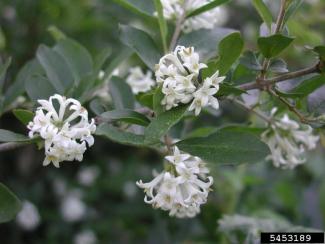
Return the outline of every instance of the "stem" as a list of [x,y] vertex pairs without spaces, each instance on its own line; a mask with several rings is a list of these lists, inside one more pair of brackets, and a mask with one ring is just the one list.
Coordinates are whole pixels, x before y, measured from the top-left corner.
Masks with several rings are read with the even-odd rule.
[[275,33],[277,33],[281,31],[282,29],[284,19],[286,8],[286,1],[288,0],[281,0],[281,3],[279,13],[277,18],[276,25]]
[[181,33],[182,27],[183,24],[186,18],[186,11],[184,10],[183,14],[178,18],[176,24],[172,39],[171,40],[169,48],[170,51],[174,50],[175,47],[177,43],[179,37]]
[[274,77],[273,78],[265,79],[260,80],[259,83],[255,82],[246,83],[239,86],[237,87],[240,89],[246,90],[259,89],[263,87],[266,87],[275,84],[275,83],[291,79],[303,76],[308,74],[317,73],[319,72],[319,67],[320,63],[317,63],[317,64],[311,67],[296,71],[292,72],[285,73],[285,74]]
[[289,108],[289,110],[296,114],[299,119],[302,123],[307,123],[312,120],[307,119],[296,107],[284,98],[280,96],[275,92],[271,89],[268,89],[269,93],[277,98]]
[[[276,23],[276,27],[274,33],[272,34],[276,34],[280,32],[281,32],[286,9],[286,0],[281,0],[281,3],[279,12]],[[269,66],[270,64],[270,59],[266,58],[265,58],[263,62],[263,64],[261,72],[259,76],[256,80],[256,82],[258,85],[263,78],[264,80]]]
[[268,117],[262,113],[256,110],[251,107],[248,106],[244,103],[236,99],[231,99],[231,101],[241,106],[250,112],[254,113],[255,114],[263,120],[270,124],[272,123],[272,119]]
[[8,151],[11,150],[21,147],[28,144],[24,143],[14,142],[7,142],[9,143],[4,143],[0,144],[0,152]]

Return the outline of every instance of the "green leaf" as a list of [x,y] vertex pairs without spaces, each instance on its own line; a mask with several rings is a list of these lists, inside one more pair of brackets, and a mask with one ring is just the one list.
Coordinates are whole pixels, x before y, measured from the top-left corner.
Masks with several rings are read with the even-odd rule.
[[116,3],[129,10],[134,13],[146,18],[152,18],[152,14],[154,11],[154,5],[152,0],[140,0],[142,1],[136,0],[112,0]]
[[32,111],[21,109],[15,109],[14,111],[13,109],[13,114],[14,114],[16,118],[24,124],[26,125],[31,121],[33,120],[34,114]]
[[21,203],[19,199],[4,185],[0,182],[0,223],[8,222],[9,221],[15,218],[16,214],[21,210]]
[[48,98],[56,93],[56,91],[49,80],[45,77],[38,75],[34,75],[28,77],[25,82],[25,88],[27,93],[31,100],[36,101],[39,99],[48,99]]
[[276,56],[279,54],[291,44],[294,39],[280,34],[276,34],[271,36],[265,37],[259,37],[258,40],[258,46],[263,55],[267,58],[271,58]]
[[218,6],[226,3],[230,1],[231,0],[214,0],[194,10],[187,15],[187,18],[195,16],[210,10]]
[[17,97],[22,94],[25,90],[25,81],[30,78],[30,76],[37,74],[41,74],[44,72],[37,60],[32,60],[28,62],[20,69],[20,70],[13,84],[9,87],[5,93],[5,96],[4,107],[10,106],[10,104],[14,102]]
[[270,30],[273,20],[273,18],[271,13],[269,9],[262,0],[252,0],[252,2],[255,8],[264,22],[266,23]]
[[99,74],[99,72],[103,69],[103,65],[104,65],[108,58],[112,53],[112,49],[111,47],[107,47],[103,49],[102,49],[99,54],[95,57],[94,62],[94,72],[95,74]]
[[284,23],[286,23],[297,11],[302,4],[303,2],[303,0],[292,0],[289,7],[287,7],[287,9],[285,13],[284,19]]
[[40,45],[37,51],[36,55],[39,62],[44,69],[50,81],[55,88],[60,94],[64,94],[66,90],[68,90],[72,86],[74,82],[74,78],[72,73],[67,63],[63,57],[59,54],[53,50],[44,45]]
[[152,143],[158,142],[162,136],[166,135],[170,128],[182,119],[188,107],[183,105],[172,109],[160,114],[152,120],[148,127],[146,128],[145,133],[145,143],[149,144]]
[[150,120],[144,115],[135,111],[129,109],[126,109],[122,110],[114,110],[105,112],[100,115],[101,118],[99,118],[105,122],[122,121],[127,123],[140,125],[143,126],[147,126],[150,122]]
[[63,39],[68,38],[66,36],[60,29],[53,25],[52,25],[48,27],[47,30],[52,36],[55,40],[55,41],[59,41]]
[[164,99],[164,94],[162,92],[162,86],[160,86],[156,88],[156,91],[153,97],[153,109],[156,115],[159,115],[164,112],[164,108],[162,104],[161,104],[163,97]]
[[325,46],[317,46],[312,50],[315,52],[319,55],[320,60],[325,61]]
[[134,108],[134,104],[135,100],[134,96],[130,87],[124,80],[116,76],[113,76],[110,81],[109,84],[109,91],[112,97],[113,102],[116,109],[126,109],[124,108],[132,109]]
[[148,145],[144,143],[144,137],[143,135],[139,135],[128,132],[123,131],[117,128],[107,124],[102,124],[97,127],[96,131],[96,135],[103,136],[113,141],[121,144],[126,145],[141,147],[146,147],[155,148],[160,144],[156,144]]
[[61,40],[60,40],[54,48],[54,50],[62,56],[68,65],[73,74],[74,79],[78,84],[81,79],[87,75],[92,73],[93,69],[93,62],[92,58],[87,49],[77,42],[71,39],[66,38]]
[[219,46],[219,57],[216,66],[220,73],[220,75],[224,75],[229,71],[231,67],[236,61],[240,56],[244,46],[244,43],[241,36],[239,32],[235,32],[227,36],[220,41]]
[[240,59],[240,64],[241,64],[248,68],[253,70],[260,71],[262,68],[262,66],[259,61],[256,54],[254,52],[250,51],[245,51],[241,58]]
[[2,129],[0,129],[0,142],[27,142],[32,140],[24,135],[15,133],[14,132]]
[[301,98],[306,96],[303,93],[289,92],[280,91],[279,89],[275,89],[275,92],[279,95],[286,98]]
[[150,35],[143,31],[129,26],[121,25],[120,26],[120,31],[121,29],[120,35],[121,41],[135,51],[137,54],[148,67],[153,70],[155,66],[159,61],[162,55],[160,53],[157,48],[155,43],[151,37],[150,36]]
[[218,97],[232,95],[238,96],[244,93],[246,93],[246,91],[238,88],[235,86],[225,82],[224,82],[220,84],[220,88],[217,94]]
[[153,102],[154,96],[156,92],[156,89],[154,89],[150,91],[145,93],[140,93],[136,95],[136,98],[138,102],[142,105],[147,107],[151,109],[153,109]]
[[163,7],[160,0],[154,0],[155,6],[158,16],[158,21],[161,34],[162,43],[163,43],[164,52],[167,52],[168,49],[167,44],[168,26],[163,14]]
[[220,164],[231,164],[254,163],[262,161],[269,153],[267,145],[260,141],[259,137],[248,131],[244,131],[241,127],[237,132],[233,127],[231,129],[223,128],[217,131],[217,132],[206,137],[192,138],[180,141],[176,144],[181,150],[191,154],[192,155],[197,156],[208,162]]
[[105,70],[105,77],[101,80],[103,81],[107,80],[118,66],[124,61],[126,60],[132,55],[133,51],[129,47],[125,46],[124,46],[120,49],[122,49],[111,61]]
[[325,85],[325,76],[323,73],[322,75],[318,75],[306,80],[305,80],[292,90],[291,89],[290,93],[299,93],[304,95],[305,96],[309,95],[311,93],[322,86]]
[[195,47],[195,51],[199,53],[200,57],[200,61],[203,62],[208,60],[216,56],[217,55],[217,51],[216,46],[218,46],[218,44],[223,38],[231,33],[235,32],[235,30],[227,28],[216,27],[216,28],[210,30],[204,29],[199,30],[188,33],[181,36],[178,42],[179,45],[187,46],[191,46]]
[[214,127],[203,127],[196,129],[187,134],[184,139],[194,138],[199,137],[206,137],[216,132],[218,129]]
[[0,64],[0,95],[2,92],[3,87],[5,79],[5,78],[7,71],[7,70],[9,67],[11,63],[12,59],[10,58],[8,58],[4,64]]
[[107,109],[106,110],[102,102],[99,98],[97,98],[93,99],[89,104],[89,107],[94,114],[99,115],[105,112]]
[[281,59],[275,59],[271,60],[269,67],[269,70],[275,73],[284,73],[288,72],[287,65],[285,61]]

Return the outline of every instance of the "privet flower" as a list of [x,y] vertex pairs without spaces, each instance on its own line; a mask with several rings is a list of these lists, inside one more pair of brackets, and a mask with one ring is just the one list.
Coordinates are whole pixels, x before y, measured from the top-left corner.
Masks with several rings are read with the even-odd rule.
[[218,71],[210,77],[203,80],[201,85],[199,81],[199,74],[200,70],[208,66],[203,63],[199,63],[199,54],[194,51],[194,47],[177,46],[174,52],[166,55],[162,57],[156,67],[156,71],[155,73],[158,84],[162,84],[162,93],[165,95],[162,101],[162,105],[168,110],[181,104],[186,104],[192,102],[189,108],[190,111],[195,109],[195,115],[198,115],[203,107],[210,106],[218,110],[219,106],[218,100],[213,96],[219,91],[219,83],[223,81],[226,77],[219,77],[219,71]]
[[164,157],[168,162],[164,171],[159,174],[156,174],[154,179],[148,183],[143,183],[141,179],[137,184],[139,187],[144,189],[145,195],[144,201],[149,204],[150,204],[155,208],[161,208],[162,210],[169,211],[169,215],[179,217],[177,218],[193,217],[200,212],[200,206],[206,202],[213,180],[212,176],[208,176],[209,170],[200,158],[192,156],[188,154],[181,153],[177,147],[175,147],[173,155]]
[[39,136],[44,139],[45,153],[45,158],[43,164],[45,166],[53,163],[55,167],[60,167],[59,163],[63,161],[74,161],[72,160],[82,161],[83,155],[87,148],[86,144],[91,147],[94,143],[94,139],[92,135],[95,132],[96,128],[93,118],[89,123],[88,118],[88,113],[86,109],[82,107],[78,100],[67,98],[57,94],[50,97],[49,100],[38,100],[38,102],[41,106],[37,108],[33,121],[28,124],[29,133],[29,137],[32,138]]
[[145,75],[139,66],[131,68],[130,68],[128,77],[127,77],[126,81],[130,86],[134,94],[137,94],[141,92],[146,92],[150,90],[155,84],[155,82],[152,78],[152,73],[151,71],[147,71]]
[[[212,29],[218,24],[220,24],[224,22],[225,15],[220,8],[217,7],[210,10],[193,17],[187,18],[182,26],[182,30],[187,33],[196,30],[203,28],[208,29]],[[209,3],[209,0],[161,0],[163,8],[163,13],[165,18],[167,19],[176,21],[179,17],[189,13],[198,8]]]
[[[284,116],[280,119],[271,124],[270,128],[262,134],[262,140],[267,143],[272,153],[266,158],[273,161],[274,166],[279,167],[286,169],[292,169],[301,164],[305,163],[306,159],[304,154],[306,150],[311,150],[315,148],[319,137],[312,134],[313,130],[309,125],[300,125],[295,121],[290,119],[288,115],[284,113]],[[277,109],[275,107],[271,112],[272,117],[274,115]]]

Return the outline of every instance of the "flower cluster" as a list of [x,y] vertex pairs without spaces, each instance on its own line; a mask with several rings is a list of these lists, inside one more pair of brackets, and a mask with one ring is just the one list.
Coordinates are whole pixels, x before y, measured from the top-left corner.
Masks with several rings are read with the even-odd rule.
[[136,94],[149,91],[155,84],[155,82],[152,78],[152,73],[151,71],[147,71],[146,74],[144,74],[140,67],[136,66],[137,67],[130,68],[128,78],[127,76],[126,81],[130,86],[131,88],[133,93]]
[[[304,154],[305,150],[310,150],[315,148],[319,137],[312,134],[313,130],[308,124],[304,128],[295,121],[290,119],[288,115],[284,113],[284,116],[280,119],[271,124],[271,127],[262,134],[262,140],[267,143],[272,153],[266,158],[273,161],[274,166],[283,168],[288,169],[292,169],[301,164],[305,163],[306,160]],[[275,107],[271,113],[273,117],[277,109]]]
[[213,96],[219,91],[219,83],[223,81],[226,77],[219,77],[219,73],[218,71],[210,77],[207,77],[200,85],[199,78],[200,69],[208,67],[203,63],[199,63],[199,54],[194,51],[194,47],[177,46],[174,52],[166,55],[162,57],[156,67],[156,71],[155,73],[158,84],[162,84],[162,93],[165,95],[162,101],[162,105],[168,110],[181,104],[186,104],[192,101],[192,102],[189,108],[190,111],[195,110],[195,114],[198,115],[203,107],[211,106],[217,110],[219,107],[218,99]]
[[[163,8],[163,12],[165,19],[176,20],[181,16],[183,16],[209,3],[209,0],[161,0]],[[223,18],[225,17],[220,8],[217,7],[210,10],[193,17],[187,18],[182,26],[182,30],[187,33],[196,30],[203,28],[208,29],[212,29],[215,25],[223,22]]]
[[175,147],[173,156],[167,156],[164,158],[168,161],[166,170],[156,175],[152,181],[148,183],[143,183],[141,179],[137,184],[140,188],[143,188],[146,195],[144,199],[146,203],[151,204],[155,208],[161,208],[162,210],[169,211],[169,216],[175,216],[179,218],[189,217],[193,217],[200,212],[200,205],[206,202],[213,180],[212,176],[207,176],[209,170],[201,159],[190,155],[181,153],[177,147]]
[[32,138],[39,135],[45,142],[45,158],[43,164],[44,166],[48,165],[52,162],[55,167],[59,167],[59,163],[63,161],[71,161],[75,160],[82,161],[84,152],[86,151],[86,143],[91,147],[94,143],[94,139],[92,135],[95,132],[96,128],[93,118],[89,124],[88,117],[88,113],[86,109],[82,107],[78,100],[70,98],[69,99],[57,94],[50,97],[49,100],[38,100],[38,102],[41,106],[37,108],[33,121],[28,124],[29,133],[29,137]]

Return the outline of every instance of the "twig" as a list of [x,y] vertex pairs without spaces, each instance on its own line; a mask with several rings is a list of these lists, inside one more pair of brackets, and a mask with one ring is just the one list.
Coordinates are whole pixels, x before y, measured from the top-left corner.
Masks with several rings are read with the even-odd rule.
[[296,114],[299,119],[302,123],[307,123],[312,121],[310,120],[303,115],[296,107],[284,98],[280,96],[275,92],[271,89],[268,90],[269,93],[277,98],[289,108],[289,110]]
[[248,106],[242,102],[236,99],[229,99],[233,102],[241,106],[250,112],[251,112],[255,114],[259,117],[265,121],[270,124],[272,123],[272,119],[268,117],[262,113],[258,111],[253,108]]
[[274,85],[275,83],[295,78],[303,76],[309,74],[316,73],[320,72],[320,63],[317,63],[317,64],[307,68],[300,70],[292,72],[285,73],[285,74],[274,77],[273,78],[265,79],[260,80],[259,83],[255,82],[251,82],[243,84],[237,87],[243,90],[262,89],[260,88],[271,86],[269,85]]
[[[275,30],[273,34],[275,34],[281,32],[286,9],[286,0],[281,0],[281,3],[279,13],[277,18]],[[259,76],[256,80],[256,83],[259,84],[261,83],[261,80],[265,79],[266,74],[269,66],[270,64],[270,60],[269,58],[265,58],[263,62],[262,68],[261,72]]]
[[21,147],[28,144],[20,142],[6,142],[8,143],[4,143],[0,144],[0,152],[8,151],[11,150]]
[[170,51],[174,50],[174,49],[176,45],[182,29],[182,26],[186,18],[186,12],[184,9],[184,12],[177,20],[175,28],[170,44],[169,49]]

